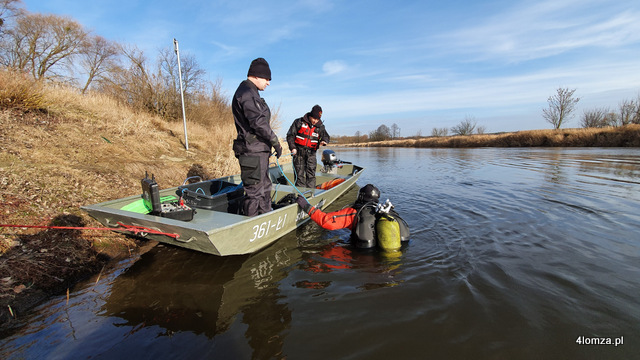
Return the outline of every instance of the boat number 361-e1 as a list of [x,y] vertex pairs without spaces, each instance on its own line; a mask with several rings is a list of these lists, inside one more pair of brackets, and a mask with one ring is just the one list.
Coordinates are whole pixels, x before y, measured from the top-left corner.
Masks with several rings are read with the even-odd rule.
[[275,231],[278,231],[284,227],[287,217],[287,213],[283,216],[278,217],[276,222],[275,219],[264,222],[259,225],[255,225],[253,228],[253,237],[248,241],[252,242],[263,237],[267,236],[269,232],[272,228],[275,228]]

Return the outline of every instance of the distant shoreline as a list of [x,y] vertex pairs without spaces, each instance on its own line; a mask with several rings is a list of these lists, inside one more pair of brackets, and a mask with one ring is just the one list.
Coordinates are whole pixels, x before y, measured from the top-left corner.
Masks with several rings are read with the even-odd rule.
[[546,130],[532,130],[494,134],[487,134],[416,138],[400,139],[372,142],[341,144],[331,144],[331,146],[344,147],[407,147],[430,148],[470,148],[493,147],[640,147],[640,124],[632,124],[618,127]]

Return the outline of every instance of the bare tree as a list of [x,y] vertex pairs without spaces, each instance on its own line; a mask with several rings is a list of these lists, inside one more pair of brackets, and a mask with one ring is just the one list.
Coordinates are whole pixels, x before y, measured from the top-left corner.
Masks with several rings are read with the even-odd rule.
[[543,110],[543,116],[547,121],[553,125],[554,129],[559,129],[564,122],[568,121],[571,117],[576,105],[581,98],[574,98],[573,95],[576,89],[571,90],[567,88],[558,88],[556,94],[548,98],[549,108]]
[[87,74],[87,79],[84,86],[81,91],[84,94],[94,80],[100,80],[116,63],[117,57],[119,54],[117,45],[106,39],[100,36],[93,36],[88,39],[82,52],[80,64]]
[[153,102],[153,92],[152,79],[149,73],[146,57],[143,52],[138,49],[134,46],[120,45],[119,50],[123,57],[123,64],[114,64],[109,70],[108,76],[99,85],[100,91],[104,92],[125,103],[137,108],[144,108],[156,113],[156,108]]
[[[143,108],[169,120],[182,119],[182,114],[177,57],[169,50],[165,48],[159,52],[156,63],[151,63],[142,51],[133,46],[119,46],[123,59],[121,64],[110,67],[109,73],[99,85],[99,89],[135,107]],[[218,120],[211,117],[212,113],[222,113],[226,111],[227,101],[222,94],[220,82],[205,82],[203,78],[205,74],[192,56],[184,56],[182,60],[183,87],[185,94],[185,108],[190,115],[190,119],[203,124],[209,124]],[[276,119],[275,112],[272,108],[272,119]]]
[[[157,89],[158,93],[163,95],[162,100],[167,118],[181,118],[180,81],[177,58],[173,52],[167,48],[161,50],[158,57],[159,67],[157,75],[162,87]],[[189,55],[183,55],[181,58],[181,66],[183,86],[183,90],[185,94],[185,107],[188,108],[195,106],[195,97],[197,93],[209,94],[208,87],[203,80],[205,72],[198,64],[194,57]]]
[[68,64],[79,51],[85,40],[87,34],[80,24],[68,18],[54,15],[29,14],[16,19],[16,24],[14,28],[7,31],[7,35],[10,39],[7,45],[11,47],[7,49],[9,66],[27,72],[31,72],[34,78],[38,79],[49,77],[61,76],[64,65]]
[[5,33],[5,29],[11,20],[20,16],[24,16],[24,10],[19,6],[23,5],[21,0],[0,0],[0,38]]
[[[184,92],[191,92],[197,89],[202,84],[205,71],[201,69],[195,58],[193,56],[186,54],[181,54],[181,67],[183,86]],[[179,83],[178,64],[177,57],[173,51],[168,48],[165,48],[160,50],[158,58],[160,65],[162,75],[167,86],[175,89],[179,92]]]
[[395,123],[393,124],[392,125],[390,129],[391,133],[392,140],[393,139],[398,138],[400,135],[400,130],[399,126]]
[[463,121],[459,124],[451,128],[452,133],[456,135],[469,135],[473,134],[473,133],[476,128],[476,126],[477,122],[473,116],[467,115]]
[[635,108],[635,112],[632,121],[632,123],[636,124],[640,124],[640,94],[639,94],[635,102],[636,106]]
[[[220,114],[225,114],[232,115],[228,113],[229,100],[222,93],[222,83],[220,79],[215,82],[211,82],[203,83],[198,89],[191,91],[185,99],[187,110],[188,120],[205,125],[222,124],[230,120],[225,117],[221,117]],[[280,106],[273,109],[272,117],[275,118],[277,112],[279,112]],[[272,122],[272,127],[281,125]]]
[[619,105],[619,119],[622,126],[630,124],[634,122],[637,111],[638,104],[633,100],[623,100]]
[[619,126],[619,115],[613,111],[609,111],[605,116],[604,122],[605,126],[609,126],[614,127]]
[[583,128],[590,128],[588,127],[596,128],[600,128],[605,127],[610,125],[607,122],[607,116],[611,111],[607,108],[593,108],[595,109],[585,110],[581,120],[581,124]]
[[435,128],[435,126],[432,130],[432,136],[435,137],[443,137],[448,135],[449,128]]

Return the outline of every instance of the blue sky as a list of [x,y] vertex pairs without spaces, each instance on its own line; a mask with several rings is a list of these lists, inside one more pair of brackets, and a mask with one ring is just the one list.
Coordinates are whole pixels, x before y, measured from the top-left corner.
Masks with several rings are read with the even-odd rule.
[[262,56],[270,63],[273,81],[262,95],[273,110],[279,107],[283,126],[279,133],[283,135],[293,120],[303,115],[316,103],[323,107],[323,119],[331,135],[354,135],[356,131],[367,134],[382,125],[398,124],[402,136],[430,135],[433,128],[450,128],[470,116],[489,132],[552,128],[542,117],[542,109],[547,107],[547,98],[560,87],[575,88],[580,101],[574,117],[565,127],[579,127],[579,119],[585,109],[605,106],[616,110],[621,100],[636,100],[640,95],[640,0],[579,0],[504,0],[486,1],[464,0],[436,1],[320,0],[262,1],[226,0],[222,1],[112,0],[23,0],[27,11],[70,16],[96,34],[121,43],[135,45],[153,59],[160,48],[173,48],[173,37],[179,41],[180,53],[193,55],[212,81],[220,78],[225,95],[231,96],[246,74],[251,60]]

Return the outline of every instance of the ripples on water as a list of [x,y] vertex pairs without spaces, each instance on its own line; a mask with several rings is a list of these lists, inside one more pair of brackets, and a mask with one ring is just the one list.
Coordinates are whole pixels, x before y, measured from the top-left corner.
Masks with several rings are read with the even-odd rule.
[[[336,149],[339,158],[367,167],[358,184],[375,183],[411,226],[412,242],[397,255],[352,250],[348,243],[349,231],[329,231],[310,224],[258,254],[244,257],[220,258],[160,246],[129,267],[76,291],[68,306],[60,299],[42,307],[22,332],[6,339],[0,350],[0,356],[29,357],[136,357],[296,358],[411,359],[434,358],[459,359],[638,358],[640,325],[639,295],[640,225],[640,151],[635,149]],[[578,337],[623,338],[624,345],[577,345]],[[346,205],[354,199],[358,189],[354,189],[333,206],[334,210]]]

